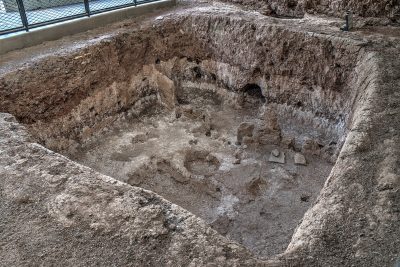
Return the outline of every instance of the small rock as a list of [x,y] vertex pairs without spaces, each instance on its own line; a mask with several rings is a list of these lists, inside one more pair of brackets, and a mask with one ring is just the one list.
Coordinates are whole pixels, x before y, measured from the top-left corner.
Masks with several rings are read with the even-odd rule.
[[241,159],[239,158],[235,159],[236,160],[232,163],[236,165],[237,165],[241,163]]
[[178,119],[182,117],[182,113],[180,109],[176,109],[175,112],[175,118]]
[[255,127],[254,124],[246,122],[240,124],[237,130],[237,142],[240,143],[242,142],[243,138],[243,137],[248,136],[246,137],[251,137],[253,136],[253,132]]
[[249,145],[253,143],[253,138],[248,136],[244,136],[242,142],[244,145]]
[[219,133],[217,131],[211,130],[211,138],[216,139],[220,138],[219,137]]
[[198,140],[196,139],[191,139],[190,141],[189,139],[189,144],[192,145],[196,145],[198,142]]
[[310,196],[305,194],[302,194],[300,198],[301,201],[305,202],[309,202],[310,198]]
[[158,16],[158,18],[157,16],[155,20],[163,20],[165,18],[162,16]]
[[279,163],[284,164],[285,162],[285,153],[283,152],[278,154],[280,155],[276,156],[271,152],[269,159],[269,162]]
[[295,140],[293,137],[289,136],[285,136],[283,137],[282,138],[281,143],[283,147],[287,149],[294,148]]
[[398,175],[396,178],[396,175],[390,172],[385,170],[382,174],[378,182],[378,188],[377,186],[378,191],[384,191],[393,189],[396,185],[396,181],[398,180]]
[[295,164],[300,165],[307,165],[307,162],[305,156],[299,153],[296,153],[294,157],[294,160]]
[[314,155],[318,155],[319,157],[321,150],[320,152],[320,147],[317,141],[308,138],[304,140],[302,148],[302,152],[305,153],[310,153]]
[[236,149],[235,153],[234,154],[234,155],[236,159],[240,159],[241,158],[243,154],[243,150],[239,149]]
[[276,149],[275,149],[271,152],[274,157],[279,157],[280,153],[280,151]]
[[221,135],[219,138],[219,139],[222,143],[226,143],[228,140],[226,136],[225,135]]

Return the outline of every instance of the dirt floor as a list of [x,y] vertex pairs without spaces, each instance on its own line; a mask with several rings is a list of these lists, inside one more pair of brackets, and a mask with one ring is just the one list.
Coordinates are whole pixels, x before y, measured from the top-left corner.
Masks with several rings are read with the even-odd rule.
[[[342,17],[326,17],[331,6],[339,13],[344,6],[316,5],[315,12],[307,13],[312,7],[294,6],[272,0],[266,2],[276,14],[254,12],[252,7],[234,6],[223,3],[182,1],[174,10],[162,10],[148,16],[126,21],[5,55],[0,58],[0,112],[0,146],[0,215],[0,265],[9,266],[56,265],[93,266],[392,266],[400,262],[400,209],[399,140],[400,32],[387,5],[373,5],[365,13],[382,16],[374,18],[355,17],[355,29],[350,32],[341,32]],[[362,1],[352,1],[354,7],[362,7]]]
[[[269,144],[261,145],[252,140],[253,133],[247,135],[246,144],[239,144],[237,135],[240,124],[244,122],[249,125],[261,124],[257,115],[263,107],[255,105],[253,109],[234,109],[228,106],[215,105],[215,97],[207,100],[203,99],[192,99],[192,104],[179,106],[175,112],[169,113],[163,112],[154,107],[138,119],[124,119],[110,126],[108,132],[94,137],[69,157],[74,160],[121,181],[153,191],[188,210],[203,219],[220,233],[250,249],[256,256],[265,257],[284,252],[299,221],[318,195],[333,165],[318,157],[308,154],[305,162],[295,163],[295,154],[302,155],[292,149]],[[284,158],[283,163],[271,162],[270,157],[273,150],[278,151]]]

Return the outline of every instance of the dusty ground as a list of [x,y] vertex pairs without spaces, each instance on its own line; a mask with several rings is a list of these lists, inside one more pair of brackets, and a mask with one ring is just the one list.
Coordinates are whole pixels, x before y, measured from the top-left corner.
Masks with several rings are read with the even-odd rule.
[[[363,26],[348,34],[338,31],[341,20],[313,15],[298,19],[278,19],[218,3],[185,3],[173,11],[162,11],[152,17],[122,23],[9,54],[0,59],[0,111],[15,115],[1,114],[0,129],[0,187],[1,191],[0,244],[1,265],[65,265],[202,266],[207,265],[246,266],[393,266],[399,259],[399,185],[399,98],[400,64],[399,29],[393,26]],[[285,153],[286,164],[268,162],[273,148]],[[309,162],[307,166],[293,165],[294,152],[301,152]],[[36,142],[94,168],[84,167],[37,144]],[[247,134],[252,127],[241,122],[254,123],[253,135]],[[270,258],[285,249],[294,229],[294,233],[285,252]],[[236,143],[240,127],[241,142]],[[185,210],[167,200],[177,203],[191,212]],[[269,257],[261,261],[255,255]],[[200,217],[220,233],[212,230]],[[154,190],[158,195],[139,187]]]
[[[69,157],[74,160],[105,174],[132,185],[151,190],[186,209],[203,219],[219,232],[243,245],[260,257],[272,256],[284,252],[298,222],[317,196],[333,165],[311,154],[307,155],[307,165],[296,165],[294,161],[295,152],[292,147],[285,149],[279,146],[270,144],[261,144],[253,140],[248,140],[246,145],[237,144],[237,130],[240,124],[244,122],[254,125],[261,124],[257,115],[262,107],[257,105],[250,109],[236,109],[221,105],[215,105],[215,95],[208,99],[204,95],[198,99],[192,98],[193,105],[182,105],[173,114],[158,111],[156,115],[144,114],[138,119],[126,119],[109,126],[112,131],[93,138]],[[274,148],[285,154],[285,164],[269,162],[270,154]],[[209,121],[206,128],[204,117]]]

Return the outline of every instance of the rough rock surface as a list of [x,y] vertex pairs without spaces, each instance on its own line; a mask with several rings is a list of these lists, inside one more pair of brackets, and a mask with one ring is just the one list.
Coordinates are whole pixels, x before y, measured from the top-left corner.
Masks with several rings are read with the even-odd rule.
[[[326,19],[279,20],[219,4],[205,5],[196,8],[184,7],[173,13],[166,13],[163,20],[145,19],[139,24],[133,22],[84,34],[6,55],[0,59],[0,111],[12,114],[30,130],[32,137],[9,114],[2,114],[0,122],[0,249],[0,266],[47,265],[119,265],[154,266],[165,265],[288,266],[392,266],[399,260],[400,248],[400,169],[400,125],[399,121],[400,53],[398,28],[368,28],[351,33],[342,33]],[[172,92],[172,82],[189,76],[193,79],[203,79],[224,85],[234,91],[239,91],[247,84],[259,83],[268,102],[281,114],[293,114],[281,119],[288,121],[294,117],[328,136],[324,149],[331,149],[336,164],[314,206],[307,212],[296,231],[286,252],[269,262],[255,260],[244,248],[227,240],[190,213],[151,192],[122,183],[73,162],[33,142],[37,140],[53,149],[64,149],[104,127],[115,117],[110,116],[129,109],[137,113],[163,96],[164,106],[172,105],[168,92]],[[389,1],[381,1],[382,5],[373,4],[361,9],[361,15],[388,16],[393,10]],[[154,66],[158,60],[176,62],[171,69]],[[339,5],[337,12],[348,5],[362,6],[361,0]],[[296,147],[301,147],[302,138],[296,139]],[[38,56],[29,58],[30,54],[38,51]],[[291,128],[281,130],[291,134]]]

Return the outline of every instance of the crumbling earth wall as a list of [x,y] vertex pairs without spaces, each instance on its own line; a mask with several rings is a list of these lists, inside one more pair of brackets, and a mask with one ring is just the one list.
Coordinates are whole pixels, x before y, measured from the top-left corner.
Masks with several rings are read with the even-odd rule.
[[397,0],[383,0],[385,1],[373,0],[366,1],[358,0],[341,0],[337,1],[331,0],[286,0],[282,1],[276,0],[253,0],[247,1],[237,0],[227,1],[228,2],[238,4],[262,13],[261,14],[294,17],[302,17],[306,13],[317,14],[322,14],[339,17],[343,17],[347,10],[351,10],[356,15],[362,17],[366,17],[387,19],[393,22],[398,22],[400,18],[400,2]]
[[[1,265],[65,264],[70,265],[212,265],[261,265],[284,266],[289,263],[295,266],[391,266],[398,260],[400,243],[399,192],[399,94],[400,63],[394,59],[400,56],[397,39],[382,46],[364,42],[354,35],[354,39],[344,39],[305,25],[300,30],[291,24],[228,8],[208,7],[188,10],[160,20],[146,20],[140,29],[126,29],[73,50],[45,56],[1,73],[0,84],[1,111],[13,114],[32,131],[33,137],[8,114],[2,114],[0,124],[0,196],[2,248],[0,252]],[[142,99],[155,100],[151,95],[160,94],[160,104],[168,106],[171,82],[187,76],[205,83],[210,80],[227,90],[240,91],[247,83],[259,83],[272,103],[286,105],[296,110],[296,114],[309,113],[309,118],[319,118],[344,126],[341,131],[331,131],[347,137],[337,162],[316,204],[305,216],[298,228],[286,253],[268,263],[256,260],[243,248],[226,240],[191,214],[150,192],[124,184],[79,165],[35,143],[36,139],[50,147],[61,149],[69,145],[70,140],[82,140],[85,133],[89,135],[102,127],[120,113],[142,105]],[[65,143],[45,143],[56,136],[66,139]],[[179,72],[180,61],[183,67],[193,66],[187,73]],[[335,123],[340,117],[343,124]]]
[[[116,119],[116,115],[132,109],[136,115],[157,102],[172,109],[181,84],[193,82],[200,89],[209,86],[217,88],[223,95],[239,94],[250,84],[256,84],[261,87],[270,107],[274,106],[283,121],[295,120],[312,129],[318,129],[324,137],[318,142],[328,150],[334,161],[344,140],[357,91],[352,86],[357,75],[353,72],[363,42],[345,40],[341,38],[330,38],[305,31],[291,30],[284,25],[272,24],[262,20],[255,22],[256,14],[246,17],[232,15],[227,17],[211,14],[194,14],[190,17],[182,16],[157,23],[152,27],[121,34],[79,51],[42,61],[33,68],[24,68],[10,72],[0,78],[2,110],[14,114],[20,121],[27,123],[38,140],[47,147],[60,151],[81,141]],[[232,44],[232,49],[225,49],[226,42]]]

